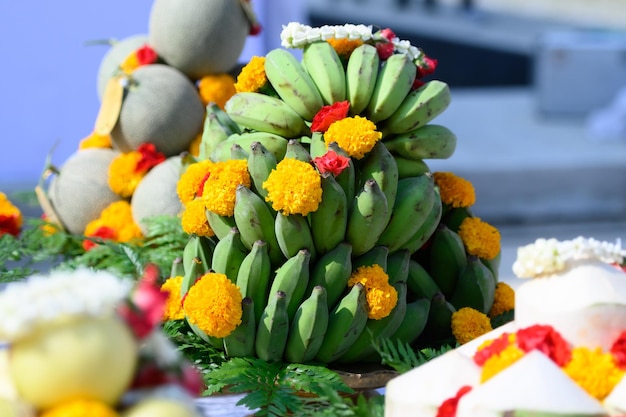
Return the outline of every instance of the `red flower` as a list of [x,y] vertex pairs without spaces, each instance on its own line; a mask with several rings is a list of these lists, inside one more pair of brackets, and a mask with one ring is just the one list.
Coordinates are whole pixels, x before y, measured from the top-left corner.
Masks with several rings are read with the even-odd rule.
[[19,216],[11,215],[0,215],[0,236],[6,234],[10,234],[14,236],[18,236],[21,229]]
[[320,173],[331,172],[334,176],[338,176],[344,169],[348,167],[350,162],[350,158],[340,155],[333,151],[329,149],[323,156],[314,158],[313,162],[317,168]]
[[422,60],[422,64],[417,66],[417,73],[416,78],[423,78],[424,76],[432,74],[435,70],[437,66],[438,62],[437,60],[426,56],[424,56]]
[[498,354],[508,347],[510,345],[509,338],[510,334],[505,332],[497,338],[492,341],[489,345],[481,349],[476,352],[473,358],[474,362],[479,366],[483,366],[486,361],[494,355]]
[[389,28],[385,28],[380,31],[380,34],[390,42],[397,37],[395,33]]
[[182,387],[191,395],[195,397],[200,396],[205,388],[201,375],[196,368],[186,362],[182,365],[181,369],[163,369],[153,362],[149,362],[139,366],[139,368],[131,385],[131,388],[136,389],[156,387],[168,384],[174,384]]
[[166,302],[168,298],[168,291],[161,291],[161,285],[158,283],[160,274],[157,266],[153,264],[148,264],[144,270],[144,274],[132,296],[130,302],[119,307],[119,313],[126,321],[133,331],[136,336],[141,339],[146,336],[161,322]]
[[197,196],[201,196],[203,195],[204,187],[206,183],[210,176],[210,172],[207,172],[206,174],[201,181],[199,186],[198,187]]
[[259,35],[262,31],[262,26],[258,23],[256,23],[252,25],[251,26],[249,34],[249,35],[254,36]]
[[447,399],[440,406],[437,411],[436,417],[455,417],[459,400],[466,394],[471,391],[472,387],[465,385],[460,388],[457,392],[455,396]]
[[[97,228],[93,234],[88,237],[99,238],[103,240],[105,239],[109,239],[111,240],[116,238],[117,232],[113,228],[105,226],[100,226],[102,227]],[[84,240],[82,245],[84,250],[88,251],[98,245],[97,241],[87,239]]]
[[610,351],[613,356],[616,363],[618,367],[622,369],[626,369],[626,331],[623,331],[616,340],[611,347]]
[[157,60],[158,56],[154,49],[150,47],[150,46],[146,44],[134,52],[136,53],[137,60],[140,65],[147,65],[155,63]]
[[166,159],[165,155],[157,150],[154,144],[150,143],[143,143],[138,147],[137,151],[141,154],[141,158],[138,162],[135,168],[135,172],[139,173],[142,172],[146,172]]
[[517,331],[517,344],[520,349],[526,352],[536,349],[540,351],[552,359],[555,363],[561,367],[565,366],[571,360],[571,349],[569,344],[552,326],[546,325],[534,325]]
[[380,60],[384,61],[388,59],[394,52],[394,45],[390,42],[379,42],[375,44]]
[[346,118],[348,114],[350,103],[347,101],[333,103],[332,105],[327,105],[322,107],[313,118],[311,128],[311,132],[325,132],[333,122]]
[[415,90],[424,85],[426,83],[420,79],[416,77],[413,82],[411,89],[414,90]]

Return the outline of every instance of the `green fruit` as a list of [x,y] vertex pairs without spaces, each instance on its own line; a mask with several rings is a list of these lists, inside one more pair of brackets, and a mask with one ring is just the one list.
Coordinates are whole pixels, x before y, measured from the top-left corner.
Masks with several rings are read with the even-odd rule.
[[131,53],[148,43],[148,36],[143,34],[138,34],[119,40],[109,40],[110,47],[103,57],[98,69],[97,78],[97,90],[98,98],[102,98],[104,92],[107,84],[111,77],[115,74],[119,67]]

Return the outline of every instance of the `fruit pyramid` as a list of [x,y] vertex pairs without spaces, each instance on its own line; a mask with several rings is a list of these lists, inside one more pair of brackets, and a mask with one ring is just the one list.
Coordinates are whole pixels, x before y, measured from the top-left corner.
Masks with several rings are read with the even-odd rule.
[[[94,137],[111,136],[108,146],[80,150],[67,161],[49,187],[48,214],[73,233],[112,238],[122,241],[121,235],[139,237],[144,218],[161,214],[178,216],[189,241],[171,271],[172,279],[180,277],[171,293],[173,307],[168,319],[185,321],[198,336],[230,357],[253,356],[271,362],[342,364],[381,362],[375,342],[384,339],[413,346],[435,346],[454,341],[452,313],[469,308],[486,318],[501,313],[494,302],[498,286],[499,232],[471,212],[474,197],[472,184],[450,173],[430,171],[426,160],[451,158],[458,139],[450,129],[431,122],[450,105],[450,89],[444,81],[428,80],[437,62],[387,29],[374,32],[371,26],[355,25],[314,27],[292,22],[281,33],[283,47],[253,58],[236,73],[232,83],[216,83],[211,97],[228,96],[222,103],[203,99],[199,91],[205,78],[227,75],[174,67],[149,42],[128,56],[142,62],[130,73],[113,74],[104,91]],[[98,235],[107,225],[104,217],[122,219],[117,203],[131,205],[130,231]],[[123,177],[112,187],[112,170],[122,161],[146,175]],[[255,32],[255,20],[244,6],[245,30]],[[165,7],[169,0],[156,0],[153,8]],[[288,50],[302,48],[301,61]],[[162,19],[176,14],[152,12]],[[78,188],[83,204],[74,202]]]

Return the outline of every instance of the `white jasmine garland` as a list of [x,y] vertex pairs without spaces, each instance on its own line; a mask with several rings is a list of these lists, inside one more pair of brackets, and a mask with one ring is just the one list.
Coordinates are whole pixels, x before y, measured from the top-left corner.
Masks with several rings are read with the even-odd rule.
[[0,341],[11,341],[23,336],[37,326],[54,321],[62,317],[75,316],[94,316],[112,314],[116,306],[123,300],[129,296],[133,283],[128,279],[122,279],[108,272],[102,271],[94,271],[82,268],[74,271],[56,271],[47,276],[41,275],[34,275],[23,281],[10,283],[0,294]]
[[594,260],[609,264],[622,264],[626,252],[621,247],[619,239],[615,244],[590,238],[577,237],[577,239],[561,241],[553,238],[549,239],[540,238],[531,244],[518,248],[516,260],[513,265],[513,272],[520,278],[530,278],[543,276],[563,271],[577,261]]

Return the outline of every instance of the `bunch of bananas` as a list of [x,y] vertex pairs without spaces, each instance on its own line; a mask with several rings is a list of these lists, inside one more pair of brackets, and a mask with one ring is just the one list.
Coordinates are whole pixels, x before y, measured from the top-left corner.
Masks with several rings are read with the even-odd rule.
[[[237,185],[233,217],[222,216],[207,210],[207,220],[216,236],[210,238],[191,235],[183,257],[183,295],[199,276],[210,271],[224,274],[239,287],[243,297],[241,323],[230,335],[217,340],[198,331],[208,342],[224,349],[228,356],[254,356],[269,361],[347,363],[379,360],[373,341],[383,337],[415,344],[427,327],[450,326],[441,313],[435,312],[442,303],[449,310],[476,299],[472,272],[458,273],[462,266],[475,264],[441,224],[443,207],[439,191],[424,159],[451,157],[456,146],[456,136],[446,127],[430,123],[451,102],[448,84],[435,79],[415,88],[418,67],[405,53],[395,53],[383,61],[374,45],[363,43],[343,59],[328,41],[317,41],[305,45],[301,61],[285,49],[274,49],[265,56],[264,69],[271,93],[239,92],[229,100],[223,112],[215,105],[208,106],[199,159],[209,159],[213,162],[246,159],[252,185]],[[306,215],[285,214],[269,205],[263,184],[280,161],[290,158],[310,163],[330,150],[349,159],[349,165],[338,174],[320,173],[322,194],[318,209]],[[322,107],[348,101],[350,114],[363,117],[375,123],[383,137],[361,158],[352,157],[335,142],[324,143],[324,133],[311,132],[311,123]],[[365,285],[347,283],[358,267],[380,265],[397,294],[397,303],[385,318],[369,318]],[[424,251],[419,251],[432,237],[430,271],[419,263]],[[483,295],[481,308],[493,301],[493,292]],[[489,279],[497,281],[496,270]]]

